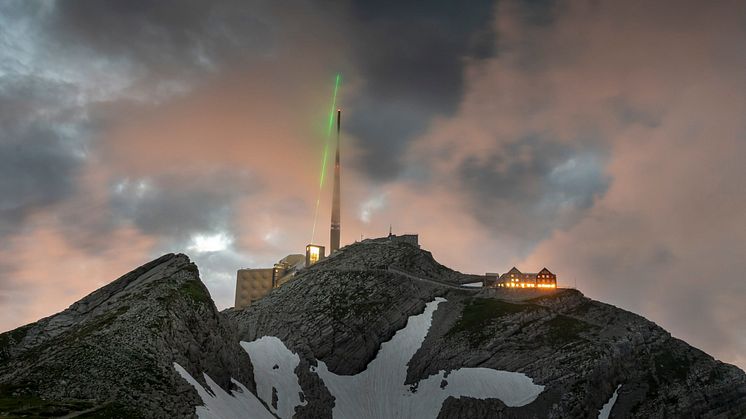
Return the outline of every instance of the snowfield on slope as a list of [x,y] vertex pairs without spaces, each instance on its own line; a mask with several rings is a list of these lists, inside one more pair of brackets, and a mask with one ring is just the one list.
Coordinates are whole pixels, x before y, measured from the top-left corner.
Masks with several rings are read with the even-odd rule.
[[431,325],[433,313],[443,298],[437,298],[427,305],[423,313],[409,318],[405,328],[397,332],[391,340],[382,344],[378,355],[363,372],[353,376],[336,375],[328,371],[326,364],[319,360],[317,373],[335,398],[333,413],[334,418],[436,418],[441,408],[443,401],[450,396],[458,397],[465,396],[482,399],[497,398],[509,406],[522,406],[531,402],[543,391],[544,387],[534,383],[526,374],[481,368],[461,368],[447,373],[442,371],[421,381],[414,386],[405,385],[408,362],[421,346]]
[[609,416],[618,397],[618,392],[621,387],[620,383],[616,388],[610,399],[608,401],[602,408],[599,412],[598,419],[609,419]]
[[233,391],[229,394],[225,391],[206,374],[203,375],[211,391],[208,391],[185,370],[177,363],[173,363],[177,373],[196,389],[204,404],[203,406],[197,406],[195,412],[198,417],[202,419],[218,419],[239,418],[262,419],[276,419],[259,400],[259,399],[244,386],[236,380],[231,380],[238,386],[239,390]]
[[[444,401],[447,397],[498,398],[508,406],[522,406],[532,402],[543,391],[544,386],[534,384],[526,374],[482,368],[462,368],[448,372],[441,371],[413,385],[405,385],[408,362],[421,346],[431,325],[433,314],[444,298],[437,298],[426,305],[424,312],[409,318],[406,327],[398,331],[390,341],[383,343],[376,358],[368,364],[367,369],[354,376],[337,375],[329,371],[325,363],[318,360],[318,368],[310,369],[320,377],[335,399],[333,418],[436,418]],[[278,338],[266,336],[252,342],[240,342],[250,356],[253,364],[258,397],[234,380],[240,389],[227,394],[205,374],[205,379],[212,392],[207,391],[179,365],[174,365],[180,375],[196,388],[205,405],[196,408],[199,418],[273,418],[268,408],[280,418],[291,418],[296,407],[306,403],[301,401],[301,389],[294,371],[299,362],[298,355],[292,352]],[[272,403],[273,392],[276,396],[276,408]]]
[[[266,336],[249,343],[241,342],[242,346],[250,356],[254,370],[254,377],[257,387],[257,395],[268,404],[280,418],[292,418],[296,406],[305,405],[305,401],[301,401],[300,396],[302,389],[294,372],[300,362],[299,356],[287,349],[279,338]],[[272,399],[273,391],[277,394],[277,409],[272,406]]]

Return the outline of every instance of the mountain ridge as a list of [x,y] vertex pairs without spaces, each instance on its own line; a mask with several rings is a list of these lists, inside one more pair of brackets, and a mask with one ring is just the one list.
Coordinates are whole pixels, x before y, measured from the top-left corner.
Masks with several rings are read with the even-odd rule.
[[[402,390],[416,395],[418,383],[430,377],[442,375],[441,388],[461,395],[458,371],[470,374],[494,371],[525,375],[543,389],[529,404],[510,407],[498,398],[446,397],[438,411],[438,418],[475,417],[597,417],[599,410],[616,394],[610,417],[693,417],[732,418],[746,416],[746,374],[736,367],[721,362],[675,338],[660,327],[638,315],[583,296],[579,291],[567,289],[541,294],[506,294],[504,290],[460,288],[459,284],[473,281],[475,276],[456,272],[436,262],[430,253],[413,244],[384,239],[370,239],[344,247],[332,257],[300,271],[295,278],[244,309],[217,310],[194,265],[186,255],[167,253],[102,287],[57,314],[0,335],[0,415],[80,414],[84,417],[195,417],[213,417],[205,399],[215,392],[198,393],[198,386],[209,390],[211,380],[227,395],[251,397],[255,406],[271,416],[292,411],[297,418],[331,417],[345,396],[327,386],[326,379],[361,376],[382,353],[382,348],[410,327],[433,301],[439,301],[421,341],[404,365]],[[266,370],[252,345],[271,335],[297,362],[289,371]],[[275,387],[264,398],[256,396],[258,387],[268,389],[266,379],[282,372],[298,382],[300,400]],[[175,365],[195,381],[189,383]],[[320,376],[321,362],[329,372]]]

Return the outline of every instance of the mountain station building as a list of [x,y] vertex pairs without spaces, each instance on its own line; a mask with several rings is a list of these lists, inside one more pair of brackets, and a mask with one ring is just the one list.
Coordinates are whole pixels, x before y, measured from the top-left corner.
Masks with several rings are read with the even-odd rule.
[[485,287],[514,288],[542,288],[553,289],[557,288],[557,276],[546,268],[544,268],[537,273],[524,273],[514,267],[507,272],[501,275],[496,273],[486,273]]

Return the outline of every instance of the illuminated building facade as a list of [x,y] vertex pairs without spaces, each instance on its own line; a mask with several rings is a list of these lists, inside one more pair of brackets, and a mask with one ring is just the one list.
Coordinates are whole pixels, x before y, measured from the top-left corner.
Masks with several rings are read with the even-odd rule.
[[486,275],[485,286],[489,286],[505,288],[529,288],[552,289],[557,288],[557,276],[546,268],[544,268],[537,273],[523,273],[514,267],[506,273],[500,275],[488,273]]
[[[310,266],[325,258],[325,247],[313,244],[307,244],[305,255],[289,255],[275,264],[273,268],[241,269],[237,271],[237,278],[235,300],[235,308],[242,308],[263,297],[273,289],[279,287],[293,278],[299,269]],[[341,120],[341,110],[337,108],[337,136],[335,157],[334,178],[330,232],[330,254],[339,250],[340,244],[340,205],[341,201],[340,188],[340,151],[339,147]]]
[[[275,264],[273,268],[241,269],[237,271],[237,278],[235,300],[235,308],[242,308],[263,297],[273,289],[279,287],[293,278],[298,270],[313,265],[325,258],[325,247],[313,244],[307,244],[305,254],[289,255]],[[339,250],[341,229],[340,222],[340,208],[341,204],[340,183],[340,144],[341,110],[337,108],[337,133],[335,157],[334,178],[330,232],[330,254]],[[339,83],[339,76],[337,76],[337,87]],[[416,245],[417,239],[415,235],[414,240]]]
[[307,267],[312,265],[325,258],[325,247],[318,245],[310,244],[306,246],[305,266]]
[[305,266],[305,257],[301,254],[291,254],[282,259],[274,265],[273,279],[272,282],[273,288],[277,288],[292,279],[297,271]]

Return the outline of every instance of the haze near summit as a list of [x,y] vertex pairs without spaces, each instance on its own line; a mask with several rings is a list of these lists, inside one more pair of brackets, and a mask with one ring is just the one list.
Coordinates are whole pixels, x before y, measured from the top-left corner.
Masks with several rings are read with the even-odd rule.
[[219,306],[231,305],[237,267],[273,263],[288,249],[306,246],[317,196],[317,176],[330,88],[337,71],[345,75],[346,87],[339,99],[345,110],[342,243],[387,233],[388,227],[420,233],[420,242],[448,267],[476,272],[550,266],[564,278],[575,278],[585,294],[646,316],[686,341],[725,361],[746,367],[745,284],[741,277],[746,236],[746,167],[741,160],[746,148],[744,49],[745,11],[739,2],[518,1],[454,3],[346,2],[342,6],[310,1],[288,9],[269,2],[214,2],[4,1],[0,5],[0,325],[5,331],[59,311],[114,277],[168,250],[192,254]]

